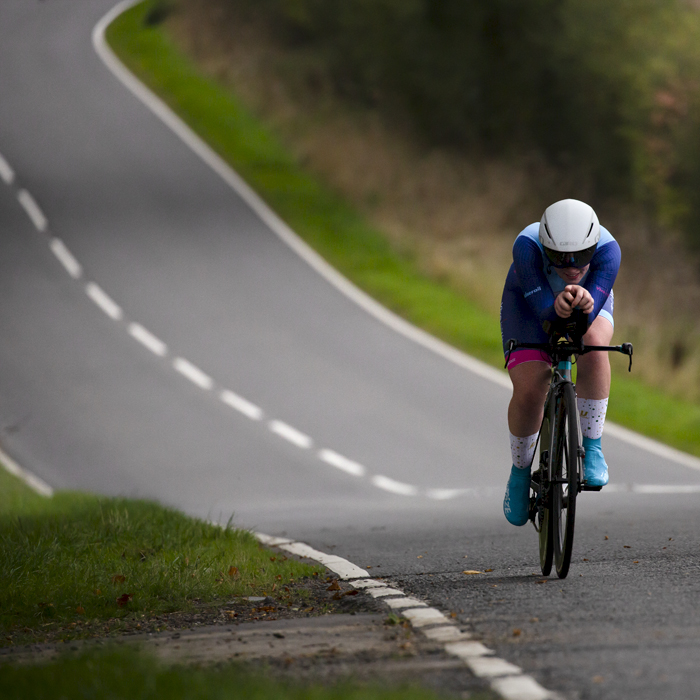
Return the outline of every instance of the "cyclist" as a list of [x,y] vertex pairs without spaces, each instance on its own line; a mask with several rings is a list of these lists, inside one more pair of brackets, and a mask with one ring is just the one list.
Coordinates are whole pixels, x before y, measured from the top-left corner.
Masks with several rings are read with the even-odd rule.
[[[589,205],[575,199],[566,199],[553,204],[546,209],[540,223],[527,226],[516,238],[513,249],[513,262],[506,278],[501,307],[501,329],[504,348],[510,338],[529,343],[545,343],[558,320],[569,318],[576,307],[587,315],[588,329],[582,339],[586,345],[609,345],[613,334],[613,285],[620,265],[620,248],[611,234],[601,226],[594,211]],[[511,353],[508,368],[513,386],[513,394],[508,410],[512,465],[504,500],[504,514],[512,525],[524,525],[528,519],[530,471],[549,384],[551,360],[542,350],[520,349]],[[610,366],[607,353],[589,353],[578,358],[576,386],[585,454],[584,463],[584,482],[592,486],[603,486],[608,483],[608,468],[601,449],[601,441],[610,388]]]

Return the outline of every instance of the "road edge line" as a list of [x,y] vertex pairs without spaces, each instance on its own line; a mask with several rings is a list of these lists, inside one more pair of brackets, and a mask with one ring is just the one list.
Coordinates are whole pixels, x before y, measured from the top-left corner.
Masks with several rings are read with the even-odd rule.
[[399,614],[407,619],[413,630],[434,642],[440,643],[446,654],[459,658],[473,675],[487,682],[492,690],[506,700],[559,700],[559,695],[544,688],[532,676],[523,673],[519,667],[494,655],[493,651],[478,641],[471,639],[471,633],[460,631],[456,622],[437,609],[406,594],[397,587],[388,588],[385,582],[372,579],[366,570],[344,558],[317,550],[305,543],[287,538],[276,537],[257,532],[252,533],[261,544],[283,550],[294,555],[314,561],[324,566],[355,588],[372,592],[372,597],[385,605],[389,613]]
[[53,497],[54,493],[54,489],[39,477],[23,468],[4,451],[0,447],[0,462],[5,471],[18,478],[36,493],[42,496],[49,498]]

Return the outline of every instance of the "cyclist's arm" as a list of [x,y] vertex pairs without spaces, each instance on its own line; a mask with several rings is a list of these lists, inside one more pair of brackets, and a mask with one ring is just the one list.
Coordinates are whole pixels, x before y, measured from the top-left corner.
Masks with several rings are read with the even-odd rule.
[[589,315],[589,325],[593,322],[609,297],[619,269],[621,257],[620,247],[614,239],[601,246],[597,250],[591,262],[589,273],[583,286],[591,294],[594,304],[593,309]]
[[513,257],[515,270],[525,299],[533,313],[544,327],[548,328],[550,324],[556,321],[558,317],[554,308],[555,296],[550,286],[544,271],[544,265],[541,251],[537,243],[527,236],[521,235],[516,238],[513,248]]

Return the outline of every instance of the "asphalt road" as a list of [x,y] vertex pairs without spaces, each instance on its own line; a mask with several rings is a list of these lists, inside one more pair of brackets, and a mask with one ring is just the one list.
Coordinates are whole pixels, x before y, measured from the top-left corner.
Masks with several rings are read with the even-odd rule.
[[[700,472],[611,437],[604,440],[612,475],[611,488],[580,498],[573,566],[567,581],[537,577],[537,539],[531,527],[516,529],[504,522],[500,503],[510,463],[505,416],[510,391],[392,330],[327,281],[263,222],[249,205],[117,81],[93,50],[90,34],[112,0],[3,0],[0,9],[0,370],[0,446],[51,486],[155,498],[200,516],[228,520],[272,534],[290,536],[368,567],[458,618],[501,655],[567,698],[694,698],[700,693],[697,530],[700,493],[659,493],[655,486],[700,487]],[[494,570],[481,576],[464,576],[464,569]]]

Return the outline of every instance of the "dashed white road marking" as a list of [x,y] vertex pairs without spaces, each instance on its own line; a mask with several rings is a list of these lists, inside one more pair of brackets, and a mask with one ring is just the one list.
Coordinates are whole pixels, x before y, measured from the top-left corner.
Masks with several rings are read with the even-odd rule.
[[558,696],[544,688],[531,677],[524,675],[517,676],[507,676],[502,678],[498,678],[491,681],[491,687],[506,700],[552,700]]
[[167,345],[162,341],[141,325],[137,323],[131,323],[128,328],[128,331],[131,336],[156,355],[163,357],[167,354]]
[[427,604],[414,598],[408,597],[404,597],[400,598],[387,598],[384,602],[393,609],[412,608],[417,608],[428,607]]
[[303,433],[284,422],[278,420],[274,420],[269,423],[270,430],[284,439],[303,449],[309,449],[313,444],[312,439],[307,435]]
[[653,484],[632,484],[632,492],[643,494],[681,494],[700,493],[700,485],[698,484],[691,485]]
[[46,231],[48,225],[48,221],[37,203],[29,192],[25,189],[21,189],[17,194],[18,199],[35,226],[40,232]]
[[13,170],[5,158],[0,154],[0,177],[6,185],[11,185],[14,181],[15,175]]
[[397,589],[382,586],[369,589],[368,591],[372,597],[376,598],[390,596],[404,596],[403,592]]
[[224,403],[238,411],[252,420],[261,420],[263,417],[263,410],[259,407],[231,391],[227,389],[221,392],[220,398]]
[[466,494],[472,492],[472,489],[460,488],[462,489],[428,489],[426,493],[427,497],[434,500],[449,500]]
[[463,632],[457,627],[453,625],[448,626],[433,627],[423,631],[423,634],[430,639],[443,643],[460,641],[469,639],[471,636],[469,633]]
[[398,495],[409,496],[414,496],[418,495],[418,488],[412,485],[396,481],[388,477],[381,475],[376,475],[371,478],[371,482],[377,487],[384,490]]
[[360,464],[349,459],[329,449],[324,449],[319,452],[319,458],[326,463],[339,469],[353,476],[362,477],[366,475],[366,468]]
[[50,247],[52,251],[64,267],[71,277],[77,280],[82,276],[82,267],[65,245],[61,239],[57,238],[53,238],[50,243]]
[[181,357],[176,357],[173,362],[173,368],[196,385],[205,390],[210,390],[213,386],[213,382],[212,378],[191,362]]
[[403,610],[401,614],[408,619],[414,627],[419,628],[432,625],[443,625],[449,622],[448,618],[440,611],[431,607],[417,608]]
[[86,286],[86,293],[96,304],[100,308],[111,318],[115,320],[121,320],[123,316],[122,308],[116,304],[95,282],[89,282]]
[[471,657],[466,660],[467,665],[476,676],[484,678],[493,678],[505,676],[522,675],[522,669],[500,658],[492,656],[478,656]]

